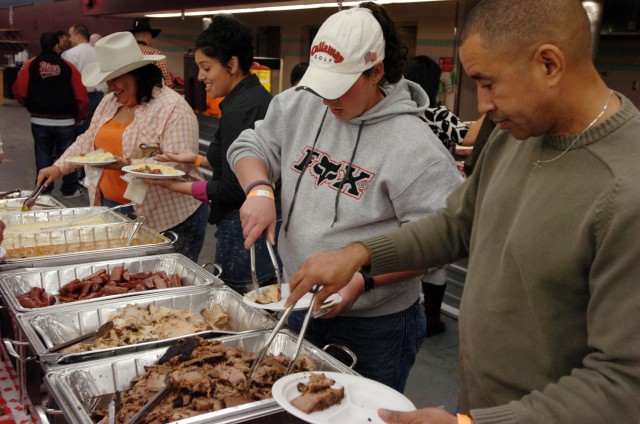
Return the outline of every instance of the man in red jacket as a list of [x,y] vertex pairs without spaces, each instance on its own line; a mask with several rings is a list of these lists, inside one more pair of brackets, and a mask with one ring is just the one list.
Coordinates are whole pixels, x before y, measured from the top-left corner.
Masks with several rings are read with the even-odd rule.
[[[76,124],[87,118],[88,108],[88,96],[87,91],[81,80],[81,75],[74,65],[58,56],[60,49],[58,36],[52,32],[45,32],[40,36],[41,54],[27,62],[19,72],[13,87],[13,92],[18,102],[27,108],[31,114],[31,124],[34,140],[37,171],[52,165],[56,157],[60,157],[75,140],[76,132]],[[77,173],[73,172],[64,176],[61,190],[64,198],[76,197],[80,195]],[[53,188],[51,185],[44,193],[50,193]]]

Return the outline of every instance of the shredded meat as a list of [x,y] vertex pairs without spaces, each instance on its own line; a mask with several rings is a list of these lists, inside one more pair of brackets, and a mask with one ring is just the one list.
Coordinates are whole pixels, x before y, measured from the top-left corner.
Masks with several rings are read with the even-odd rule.
[[[244,351],[241,347],[229,347],[215,340],[206,340],[199,338],[190,338],[181,341],[173,348],[168,349],[157,365],[145,366],[146,373],[133,380],[131,388],[122,393],[122,409],[116,413],[117,423],[127,422],[152,396],[160,390],[167,374],[170,388],[169,394],[146,415],[142,422],[157,424],[183,419],[204,413],[253,402],[271,397],[271,383],[283,376],[290,360],[283,355],[266,355],[264,362],[257,374],[270,376],[259,381],[248,382],[248,374],[257,354]],[[307,358],[300,363],[311,363],[311,359]],[[306,371],[296,366],[294,371]]]

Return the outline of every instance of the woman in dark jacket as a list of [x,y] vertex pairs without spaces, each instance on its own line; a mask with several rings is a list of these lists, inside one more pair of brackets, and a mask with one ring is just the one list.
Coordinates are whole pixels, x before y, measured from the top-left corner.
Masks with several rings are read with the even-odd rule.
[[[264,118],[272,96],[250,70],[253,63],[253,48],[251,32],[234,19],[226,16],[216,16],[210,26],[198,36],[195,47],[195,61],[199,68],[198,79],[205,84],[207,96],[211,98],[225,97],[220,106],[222,113],[217,131],[205,157],[183,152],[166,153],[155,157],[161,161],[175,161],[192,163],[197,167],[208,167],[214,172],[211,181],[192,183],[162,180],[152,181],[172,190],[189,194],[211,206],[209,222],[217,227],[216,261],[223,269],[222,280],[240,293],[246,293],[251,287],[251,276],[249,252],[245,249],[239,212],[246,196],[226,159],[227,150],[243,130],[254,127],[255,122]],[[276,277],[264,240],[255,245],[258,278],[260,285],[270,284]]]

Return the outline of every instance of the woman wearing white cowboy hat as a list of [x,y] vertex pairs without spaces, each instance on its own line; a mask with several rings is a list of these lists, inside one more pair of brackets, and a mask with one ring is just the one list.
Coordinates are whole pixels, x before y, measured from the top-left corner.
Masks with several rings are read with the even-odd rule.
[[[121,179],[123,166],[142,163],[156,163],[147,155],[142,153],[140,145],[157,146],[157,152],[185,150],[198,153],[198,123],[192,109],[178,93],[163,85],[161,70],[152,63],[165,57],[160,55],[143,55],[131,32],[118,32],[100,39],[95,46],[98,61],[87,65],[82,72],[83,83],[90,87],[106,80],[109,91],[97,108],[88,130],[77,138],[73,145],[50,167],[41,170],[38,176],[38,185],[43,181],[48,185],[68,172],[74,172],[77,166],[68,162],[66,158],[82,155],[101,148],[116,155],[116,162],[98,167],[100,171],[96,177],[85,179],[92,205],[115,205],[131,202],[124,196],[128,184]],[[143,201],[127,212],[146,216],[148,225],[158,231],[172,230],[180,235],[175,249],[196,261],[203,244],[207,218],[207,208],[195,199],[157,186],[149,186]],[[180,164],[171,164],[185,172],[185,179],[192,181],[202,180],[202,176],[194,166]],[[97,173],[86,167],[87,175],[93,175]]]

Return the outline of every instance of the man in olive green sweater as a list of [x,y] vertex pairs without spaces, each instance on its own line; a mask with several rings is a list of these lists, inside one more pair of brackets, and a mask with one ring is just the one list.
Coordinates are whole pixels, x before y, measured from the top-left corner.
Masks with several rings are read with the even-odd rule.
[[[437,266],[469,255],[468,273],[460,309],[460,366],[461,388],[458,423],[640,423],[640,182],[640,112],[627,98],[607,88],[591,61],[590,22],[579,0],[483,0],[470,14],[459,35],[460,57],[466,72],[476,81],[480,113],[490,112],[498,127],[493,133],[471,177],[449,197],[447,207],[401,228],[310,258],[290,280],[295,289],[287,302],[292,303],[316,283],[324,286],[315,300],[318,304],[347,283],[356,268],[369,264],[371,275]],[[410,414],[381,410],[379,415],[389,423],[456,423],[456,417],[439,408],[425,408]]]

